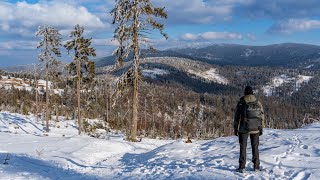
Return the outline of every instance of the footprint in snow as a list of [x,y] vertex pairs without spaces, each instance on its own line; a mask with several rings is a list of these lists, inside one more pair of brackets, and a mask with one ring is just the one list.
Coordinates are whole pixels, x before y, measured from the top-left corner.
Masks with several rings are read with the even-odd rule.
[[311,157],[311,155],[306,153],[297,153],[298,156],[307,157]]
[[301,145],[300,148],[304,149],[308,149],[309,148],[308,145]]
[[216,159],[215,161],[214,159],[214,164],[217,166],[224,164],[224,160],[222,159]]
[[291,178],[289,179],[296,180],[301,180],[308,179],[310,176],[312,174],[304,171],[300,171],[302,172],[299,172],[296,174]]

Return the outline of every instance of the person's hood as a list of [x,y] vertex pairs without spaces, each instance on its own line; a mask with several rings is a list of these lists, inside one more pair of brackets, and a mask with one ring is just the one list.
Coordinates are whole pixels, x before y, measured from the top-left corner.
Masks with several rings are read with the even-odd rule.
[[256,101],[256,97],[253,95],[246,95],[245,94],[244,99],[247,103],[251,102],[255,102]]

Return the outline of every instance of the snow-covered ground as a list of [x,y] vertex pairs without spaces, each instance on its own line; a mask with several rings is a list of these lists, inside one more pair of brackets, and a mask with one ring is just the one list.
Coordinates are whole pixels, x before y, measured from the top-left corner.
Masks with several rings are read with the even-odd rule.
[[[30,86],[30,80],[28,79],[22,80],[24,79],[11,77],[9,79],[8,76],[2,76],[2,79],[0,79],[0,87],[3,87],[7,89],[13,88],[11,87],[14,86],[14,88],[22,90],[24,89],[28,91],[30,91],[32,90],[32,86]],[[46,83],[46,82],[47,81],[39,79],[41,80],[38,80],[38,89],[40,93],[41,91],[41,89],[45,89]],[[53,92],[56,94],[62,94],[64,90],[62,89],[53,89]],[[48,86],[51,90],[52,84],[52,82],[48,81]]]
[[310,76],[298,75],[297,79],[296,80],[296,87],[295,91],[298,91],[301,87],[303,84],[304,83],[308,83],[313,77],[314,76]]
[[[6,88],[6,89],[10,89],[13,86],[15,86],[13,87],[21,90],[24,89],[28,91],[31,91],[32,89],[31,85],[30,87],[30,83],[29,79],[25,79],[27,80],[25,82],[24,80],[20,78],[16,78],[12,77],[8,78],[8,76],[2,76],[2,78],[0,80],[0,86]],[[40,81],[39,83],[39,87],[43,86],[43,84],[40,84]]]
[[142,70],[142,72],[143,76],[153,78],[151,79],[155,79],[157,76],[161,76],[169,74],[169,72],[165,70],[157,68],[152,68],[154,69],[146,69]]
[[298,75],[297,77],[293,77],[283,74],[284,75],[277,76],[272,79],[271,82],[268,83],[268,85],[262,87],[263,91],[266,96],[272,96],[273,92],[275,92],[275,88],[280,87],[285,84],[294,82],[295,86],[293,91],[291,93],[298,91],[304,83],[308,83],[313,77],[314,76],[310,76]]
[[216,68],[211,68],[210,70],[202,72],[199,72],[192,70],[187,71],[191,74],[193,74],[201,78],[203,78],[209,81],[215,82],[221,84],[227,84],[229,83],[228,79],[222,76],[218,73]]
[[248,57],[252,55],[254,52],[254,50],[250,49],[246,49],[243,54],[244,55],[240,55],[243,56]]
[[308,69],[314,66],[314,64],[313,64],[306,66],[305,69]]
[[[180,140],[158,140],[144,139],[139,143],[132,143],[124,141],[120,135],[112,135],[105,139],[97,139],[82,135],[78,135],[73,121],[60,121],[55,127],[51,126],[51,132],[44,137],[43,126],[36,123],[33,116],[24,116],[17,114],[5,112],[0,112],[0,179],[35,179],[39,180],[52,179],[72,179],[76,180],[83,179],[291,179],[295,180],[310,179],[316,180],[320,178],[320,124],[312,124],[296,130],[280,130],[266,129],[263,136],[261,136],[260,153],[262,172],[252,172],[250,147],[248,147],[248,157],[247,172],[243,174],[234,173],[238,163],[238,151],[239,147],[237,137],[226,137],[203,141],[195,141],[191,144],[187,144]],[[8,164],[2,164],[8,155]]]

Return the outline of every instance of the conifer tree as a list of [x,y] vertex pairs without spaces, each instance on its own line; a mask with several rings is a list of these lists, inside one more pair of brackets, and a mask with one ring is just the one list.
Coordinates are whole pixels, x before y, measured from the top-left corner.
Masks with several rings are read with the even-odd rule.
[[53,67],[58,65],[59,61],[55,58],[61,56],[61,54],[59,48],[61,45],[61,39],[62,41],[61,35],[58,30],[52,27],[48,26],[39,26],[37,33],[36,31],[36,36],[41,36],[42,38],[37,47],[40,51],[39,55],[38,57],[40,62],[45,62],[45,66],[46,74],[45,72],[46,82],[46,116],[45,114],[46,122],[46,131],[49,131],[49,94],[50,96],[49,87],[49,77],[53,72],[52,73],[50,69],[54,69]]
[[[168,38],[167,34],[164,33],[164,25],[160,23],[155,20],[157,18],[168,18],[163,6],[163,8],[154,7],[150,0],[115,0],[115,6],[111,13],[113,17],[113,22],[117,27],[114,34],[114,39],[119,42],[119,46],[113,53],[117,56],[118,64],[123,66],[124,59],[127,58],[131,51],[133,51],[134,58],[131,67],[128,71],[133,93],[132,98],[132,121],[130,127],[130,136],[128,135],[128,140],[133,141],[137,141],[137,130],[138,114],[139,94],[139,90],[138,88],[141,78],[139,74],[139,61],[140,51],[141,45],[147,41],[147,35],[151,30],[155,29],[159,30],[162,35],[166,38]],[[155,50],[151,46],[150,49]]]
[[79,134],[81,134],[82,130],[83,130],[81,118],[81,110],[80,112],[81,104],[81,81],[83,77],[83,70],[84,70],[88,71],[90,75],[94,74],[94,66],[92,66],[92,62],[89,61],[89,56],[96,56],[95,49],[91,46],[91,42],[92,38],[87,39],[83,37],[84,29],[84,28],[77,24],[74,28],[74,29],[70,34],[70,40],[68,40],[64,46],[67,50],[67,53],[70,54],[72,50],[73,57],[73,61],[69,66],[70,69],[76,70],[77,98],[77,110],[78,126]]

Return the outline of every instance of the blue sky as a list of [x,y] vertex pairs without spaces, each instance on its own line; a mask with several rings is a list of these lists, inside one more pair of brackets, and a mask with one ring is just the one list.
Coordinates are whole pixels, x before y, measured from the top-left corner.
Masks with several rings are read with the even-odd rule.
[[[161,49],[176,47],[203,45],[207,45],[217,43],[232,43],[252,45],[263,45],[290,42],[313,44],[320,45],[320,4],[318,0],[308,0],[304,1],[296,0],[150,0],[157,6],[164,6],[168,14],[169,18],[165,21],[166,31],[169,35],[169,39],[166,41],[159,36],[156,31],[152,36],[155,46]],[[114,0],[1,0],[0,3],[0,67],[33,63],[38,61],[37,56],[38,52],[36,48],[39,38],[35,37],[35,32],[40,25],[51,25],[59,29],[65,40],[68,40],[68,34],[75,24],[79,24],[85,27],[87,37],[92,37],[94,46],[97,50],[97,56],[100,57],[111,55],[112,51],[116,48],[114,41],[112,41],[114,27],[110,24],[112,19],[108,12],[114,7]],[[67,62],[72,60],[67,56],[63,56],[60,60]],[[62,53],[66,50],[61,49]]]

